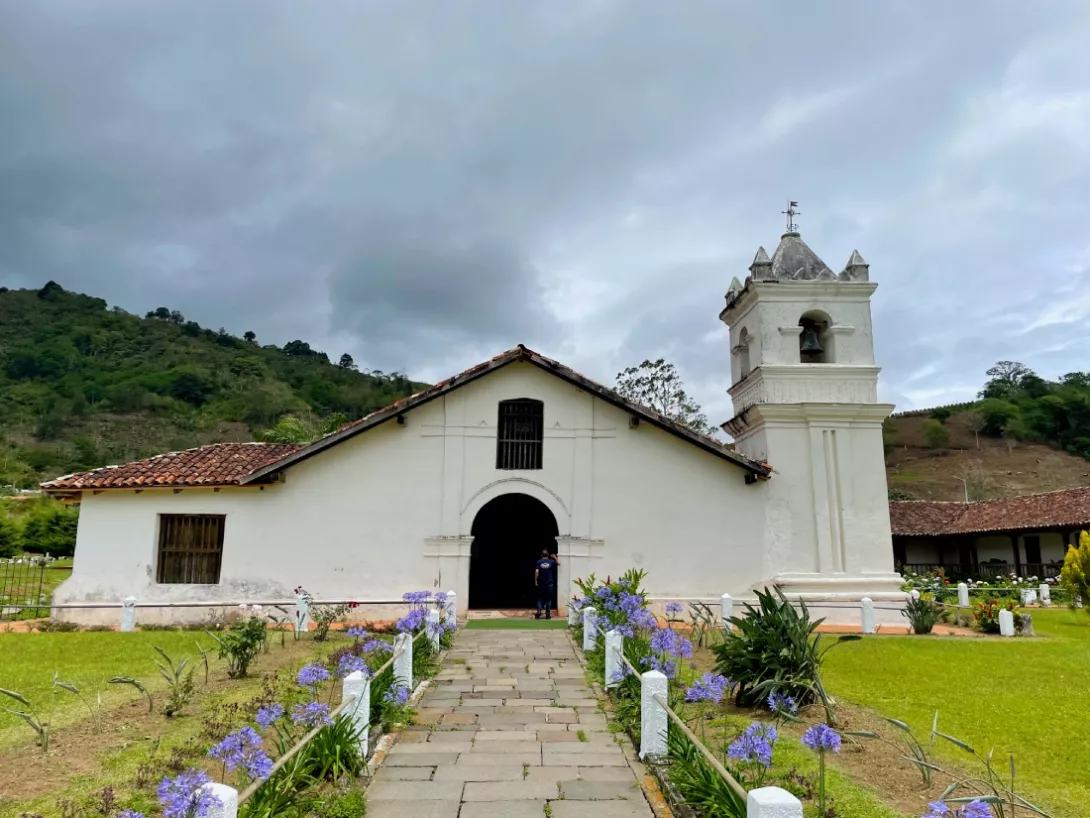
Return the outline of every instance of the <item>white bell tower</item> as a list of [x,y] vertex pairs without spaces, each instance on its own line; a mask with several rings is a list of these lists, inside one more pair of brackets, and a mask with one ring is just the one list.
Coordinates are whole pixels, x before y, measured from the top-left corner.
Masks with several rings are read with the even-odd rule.
[[[802,240],[792,219],[794,202],[788,212],[788,228],[771,258],[759,247],[744,285],[733,279],[720,317],[730,328],[733,418],[723,425],[741,453],[772,465],[763,548],[769,580],[789,596],[801,596],[817,614],[834,621],[859,622],[858,600],[867,595],[875,602],[904,601],[900,576],[894,572],[882,426],[894,407],[877,401],[878,368],[874,361],[870,300],[877,286],[869,280],[869,266],[856,250],[841,273],[834,273]],[[898,611],[879,611],[879,621],[904,622]]]

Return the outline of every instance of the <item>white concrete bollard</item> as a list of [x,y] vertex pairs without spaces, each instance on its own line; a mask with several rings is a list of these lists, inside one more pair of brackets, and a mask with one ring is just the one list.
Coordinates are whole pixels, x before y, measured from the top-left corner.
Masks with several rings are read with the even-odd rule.
[[360,735],[360,744],[362,756],[366,761],[368,754],[368,736],[370,717],[370,691],[371,679],[361,671],[356,671],[347,675],[343,681],[342,702],[354,696],[356,704],[348,706],[344,712],[348,714]]
[[583,642],[583,648],[585,652],[590,652],[596,647],[597,637],[596,608],[591,607],[583,608],[583,623],[584,627]]
[[1000,635],[1007,637],[1011,637],[1015,636],[1015,628],[1013,614],[1010,610],[1003,610],[999,612]]
[[309,605],[305,597],[300,594],[295,594],[296,603],[295,622],[296,632],[309,632]]
[[438,652],[440,649],[440,612],[434,608],[428,610],[427,617],[427,633],[426,637],[431,644],[434,651]]
[[1050,596],[1050,587],[1047,583],[1039,585],[1039,595],[1042,606],[1049,606],[1051,601]]
[[233,787],[220,783],[211,783],[203,785],[203,789],[211,792],[221,802],[222,806],[212,806],[207,813],[207,818],[237,818],[239,805],[238,800],[239,793]]
[[394,645],[395,656],[393,670],[396,684],[412,689],[413,679],[413,647],[411,634],[401,633],[395,638]]
[[747,818],[803,818],[803,808],[800,800],[787,791],[778,787],[764,787],[749,791],[747,798]]
[[968,607],[970,604],[968,586],[963,581],[957,584],[958,604],[959,607]]
[[720,597],[721,613],[721,623],[723,628],[730,630],[732,626],[730,620],[733,615],[733,600],[730,594],[725,593]]
[[605,633],[605,688],[613,688],[620,684],[620,675],[624,672],[623,658],[623,636],[618,630],[611,630]]
[[668,679],[662,672],[652,670],[641,674],[641,740],[639,756],[641,760],[651,757],[664,757],[667,752],[667,738],[668,718],[665,708],[653,697],[657,695],[667,702],[668,692]]
[[874,604],[872,600],[868,597],[861,598],[861,631],[865,634],[873,634],[876,630],[876,618]]
[[123,632],[134,632],[136,624],[136,597],[129,596],[124,599],[121,614],[121,619],[120,630]]
[[567,611],[568,624],[569,628],[574,627],[578,622],[579,613],[573,606],[573,600],[569,600]]
[[917,600],[917,601],[921,598],[921,594],[919,590],[914,589],[910,592],[910,596],[912,600]]
[[1030,589],[1023,589],[1020,594],[1021,598],[1020,602],[1023,607],[1037,602],[1037,591]]
[[444,612],[447,620],[456,626],[457,622],[457,599],[456,592],[452,590],[448,592]]

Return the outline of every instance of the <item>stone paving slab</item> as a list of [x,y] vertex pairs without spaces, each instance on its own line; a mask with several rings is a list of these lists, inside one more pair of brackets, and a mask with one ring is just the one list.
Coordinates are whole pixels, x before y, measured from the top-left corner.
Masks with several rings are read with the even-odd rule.
[[415,724],[401,733],[368,791],[368,818],[538,818],[548,811],[555,818],[654,818],[622,748],[607,731],[606,719],[585,680],[584,671],[565,632],[509,631],[459,631],[446,665],[423,696]]

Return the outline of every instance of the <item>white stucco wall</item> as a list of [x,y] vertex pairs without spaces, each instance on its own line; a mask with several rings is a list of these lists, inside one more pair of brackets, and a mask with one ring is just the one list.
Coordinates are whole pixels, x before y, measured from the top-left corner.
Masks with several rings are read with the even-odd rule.
[[[560,599],[563,606],[572,576],[616,574],[632,566],[645,568],[653,595],[713,598],[726,591],[739,596],[792,564],[791,535],[778,535],[781,546],[767,548],[766,528],[772,483],[745,484],[743,469],[644,423],[630,429],[628,414],[527,363],[508,366],[407,413],[404,426],[392,421],[331,448],[285,471],[285,482],[263,488],[115,491],[83,495],[73,577],[57,592],[57,601],[118,601],[131,594],[141,601],[227,600],[288,597],[300,583],[318,598],[385,598],[421,588],[457,589],[463,609],[468,598],[469,536],[475,514],[488,500],[507,492],[529,493],[544,502],[557,517],[562,561]],[[217,587],[155,584],[158,514],[227,514],[221,580]],[[534,398],[544,402],[544,468],[515,472],[495,470],[497,402],[512,398]],[[804,521],[807,509],[797,505],[791,511]],[[141,610],[139,618],[151,622],[153,612]]]

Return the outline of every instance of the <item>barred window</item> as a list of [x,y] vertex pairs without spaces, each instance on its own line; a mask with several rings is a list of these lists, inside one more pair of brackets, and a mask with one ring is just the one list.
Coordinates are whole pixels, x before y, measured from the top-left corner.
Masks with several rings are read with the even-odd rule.
[[504,470],[518,470],[541,469],[543,458],[543,402],[530,399],[518,399],[499,402],[499,413],[496,468]]
[[157,582],[164,584],[219,584],[225,525],[225,515],[165,515],[160,515],[157,569]]

